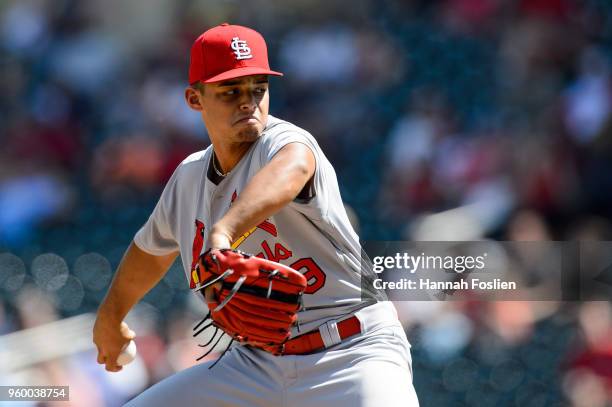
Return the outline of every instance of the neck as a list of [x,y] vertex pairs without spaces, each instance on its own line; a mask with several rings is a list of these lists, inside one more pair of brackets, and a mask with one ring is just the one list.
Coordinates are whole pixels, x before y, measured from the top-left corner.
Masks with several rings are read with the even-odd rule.
[[220,166],[218,170],[225,174],[231,171],[245,154],[253,143],[252,142],[238,143],[227,145],[217,144],[213,143],[214,152]]

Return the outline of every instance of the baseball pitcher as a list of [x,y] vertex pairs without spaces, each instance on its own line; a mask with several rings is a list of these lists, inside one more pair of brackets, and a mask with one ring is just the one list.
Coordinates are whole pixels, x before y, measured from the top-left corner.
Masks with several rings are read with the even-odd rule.
[[185,91],[186,104],[200,113],[212,143],[206,150],[192,154],[179,165],[165,188],[151,216],[135,236],[119,266],[109,290],[98,311],[93,337],[98,350],[98,362],[111,371],[121,370],[116,361],[123,346],[135,335],[123,321],[130,309],[162,278],[179,253],[188,282],[195,295],[202,299],[203,320],[196,330],[213,329],[232,338],[231,346],[218,359],[196,365],[162,380],[129,402],[130,406],[371,406],[419,406],[412,382],[410,347],[392,304],[375,290],[362,290],[362,279],[372,277],[357,236],[349,222],[340,195],[335,171],[311,134],[297,126],[269,114],[268,77],[283,75],[269,68],[266,43],[260,33],[246,27],[223,24],[205,32],[192,44],[188,86]]

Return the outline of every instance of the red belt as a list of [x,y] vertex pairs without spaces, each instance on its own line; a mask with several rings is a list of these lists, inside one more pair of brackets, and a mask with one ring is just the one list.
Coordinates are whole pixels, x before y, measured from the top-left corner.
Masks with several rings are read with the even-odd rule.
[[[312,353],[325,349],[326,346],[319,330],[315,330],[291,339],[284,344],[284,348],[283,355],[292,355]],[[337,323],[338,332],[341,340],[343,340],[351,336],[361,333],[361,325],[359,319],[355,316],[353,316]]]

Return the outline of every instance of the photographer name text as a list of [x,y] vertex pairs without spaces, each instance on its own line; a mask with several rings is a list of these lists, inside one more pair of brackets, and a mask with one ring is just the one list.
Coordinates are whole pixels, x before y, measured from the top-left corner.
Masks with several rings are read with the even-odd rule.
[[397,281],[384,281],[381,279],[374,279],[373,284],[374,288],[386,290],[439,290],[443,291],[458,290],[516,290],[517,286],[516,282],[512,281],[504,281],[498,278],[490,280],[483,280],[475,278],[468,281],[463,279],[458,281],[437,281],[426,278],[414,280],[403,278]]

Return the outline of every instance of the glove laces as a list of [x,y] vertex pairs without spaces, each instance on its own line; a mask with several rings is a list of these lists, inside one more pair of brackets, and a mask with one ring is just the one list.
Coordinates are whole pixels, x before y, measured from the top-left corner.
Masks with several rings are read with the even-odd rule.
[[[196,337],[207,330],[212,327],[214,328],[214,332],[210,339],[207,343],[197,345],[204,348],[208,346],[212,343],[219,332],[219,328],[215,326],[213,321],[201,328],[202,324],[211,319],[211,313],[209,312],[193,329],[194,332],[193,337]],[[199,361],[207,356],[216,348],[224,334],[222,330],[220,335],[219,335],[215,343],[202,355],[195,360]],[[212,369],[221,359],[227,352],[230,348],[234,341],[233,337],[229,343],[218,358],[207,369]]]

